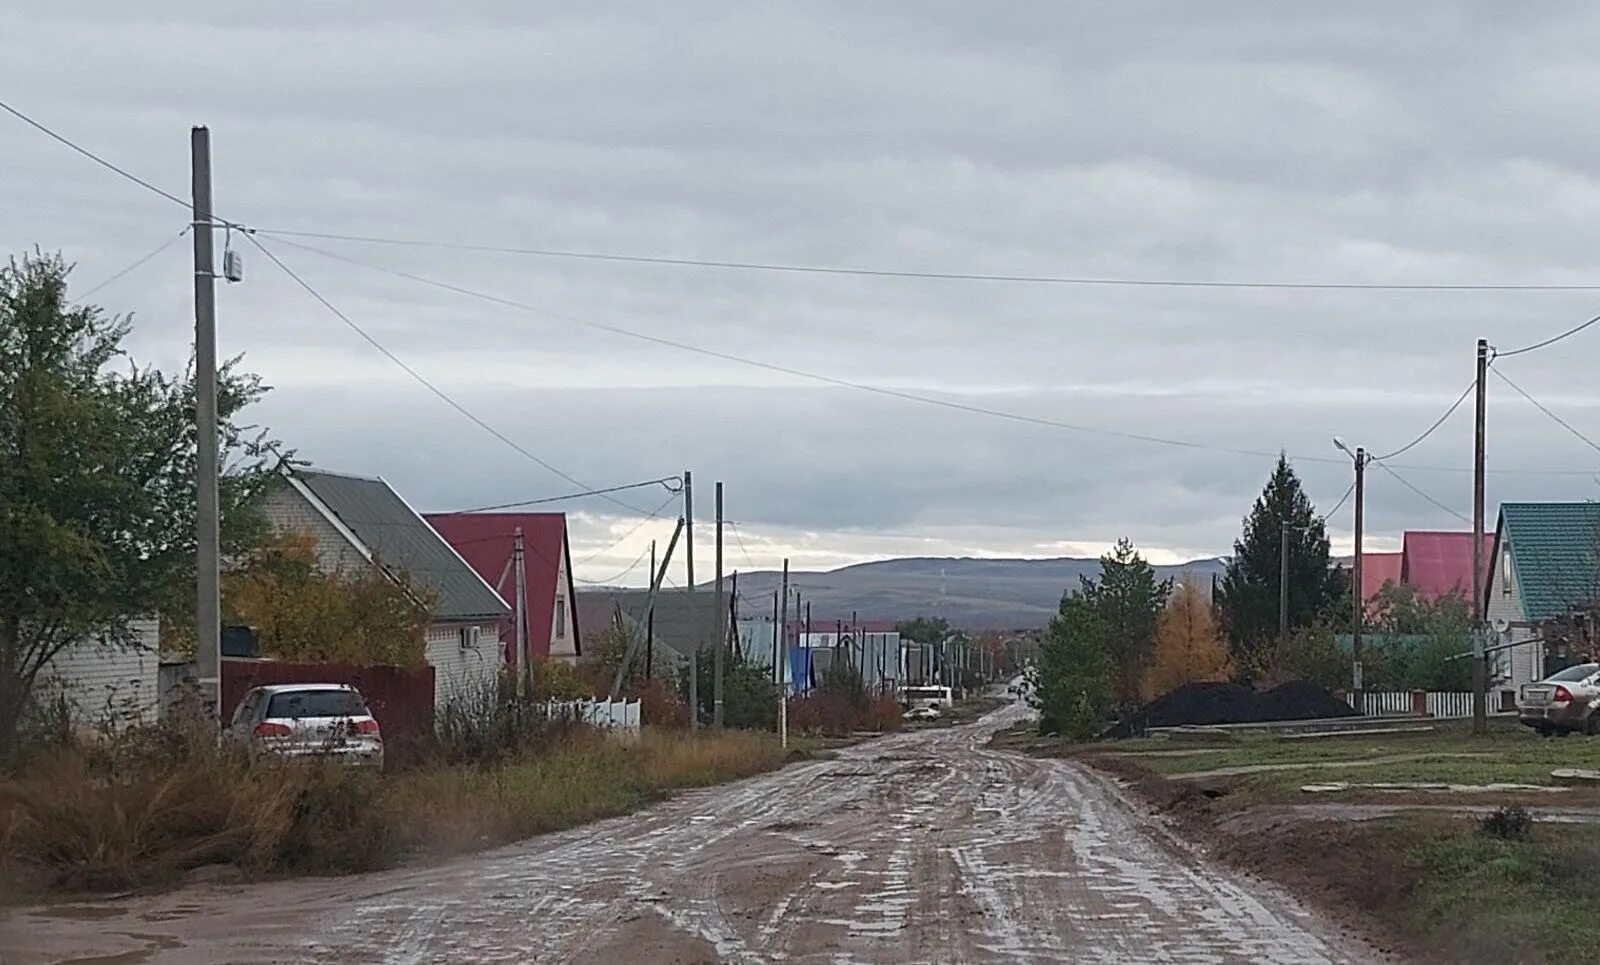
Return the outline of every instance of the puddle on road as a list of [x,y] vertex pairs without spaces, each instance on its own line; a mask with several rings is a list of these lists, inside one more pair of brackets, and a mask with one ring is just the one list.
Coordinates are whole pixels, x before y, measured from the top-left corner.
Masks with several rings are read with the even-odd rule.
[[178,940],[175,936],[132,932],[114,932],[114,934],[145,943],[143,948],[107,955],[91,956],[59,960],[52,965],[139,965],[148,961],[159,952],[168,951],[184,947],[184,943]]
[[179,905],[167,910],[146,912],[139,916],[140,920],[150,923],[161,923],[181,920],[204,912],[204,906],[191,904],[189,905]]
[[65,905],[41,909],[29,913],[30,917],[75,921],[98,921],[127,915],[128,909],[119,907],[102,905]]

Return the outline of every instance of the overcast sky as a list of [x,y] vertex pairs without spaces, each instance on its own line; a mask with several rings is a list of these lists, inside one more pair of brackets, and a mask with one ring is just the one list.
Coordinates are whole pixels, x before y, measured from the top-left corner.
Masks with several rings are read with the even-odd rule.
[[[946,272],[1159,279],[1400,283],[1600,284],[1600,7],[1577,3],[937,3],[655,4],[460,2],[257,4],[104,1],[0,7],[0,98],[174,194],[187,195],[189,125],[212,127],[218,213],[251,226],[444,242],[699,259]],[[1422,432],[1469,383],[1476,337],[1509,350],[1600,314],[1600,292],[1412,292],[1077,286],[742,271],[316,241],[299,242],[526,305],[510,308],[332,260],[263,234],[262,241],[361,327],[497,430],[591,487],[695,470],[701,519],[710,519],[710,482],[727,481],[731,566],[825,566],[890,555],[1092,555],[1125,534],[1159,561],[1225,553],[1272,466],[1270,456],[1171,446],[1002,420],[811,381],[585,326],[597,323],[807,372],[1065,423],[1292,457],[1318,507],[1331,510],[1352,479],[1332,436],[1386,452]],[[441,403],[247,245],[248,279],[219,291],[220,344],[276,386],[255,416],[319,467],[385,477],[419,509],[440,510],[561,494],[573,489]],[[62,250],[80,288],[97,283],[182,231],[186,213],[0,115],[0,244]],[[1600,497],[1600,454],[1492,379],[1489,500]],[[193,336],[187,239],[92,297],[137,321],[130,347],[139,360],[179,368]],[[1499,366],[1578,430],[1600,439],[1600,326]],[[671,527],[595,498],[570,504],[579,577],[612,578]],[[1393,467],[1416,488],[1470,519],[1471,403]],[[1368,550],[1395,548],[1402,530],[1465,526],[1374,466],[1367,489]],[[643,489],[618,497],[640,511],[656,510],[669,494]],[[1349,504],[1330,520],[1337,548],[1350,549]]]

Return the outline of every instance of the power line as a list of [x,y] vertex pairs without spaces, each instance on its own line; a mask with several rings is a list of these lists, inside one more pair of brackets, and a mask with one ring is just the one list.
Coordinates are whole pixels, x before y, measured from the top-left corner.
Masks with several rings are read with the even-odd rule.
[[[1152,444],[1262,458],[1277,458],[1277,451],[1236,448],[1077,424],[975,405],[845,379],[708,348],[607,323],[599,322],[545,309],[522,302],[287,240],[281,243],[340,262],[505,307],[675,349],[795,377],[882,396],[1021,423]],[[1491,471],[1499,473],[1547,475],[1592,475],[1592,470],[1542,470],[1512,469]],[[1346,460],[1340,458],[1302,455],[1291,457],[1302,462],[1344,465]],[[1463,473],[1472,471],[1467,467],[1409,466],[1412,470]]]
[[733,531],[742,556],[747,564],[752,570],[757,569],[757,567],[747,550],[738,527],[733,521],[724,519],[725,524]]
[[667,257],[555,249],[454,243],[435,241],[282,229],[257,228],[260,233],[282,238],[305,238],[407,247],[520,255],[546,258],[769,272],[871,277],[1086,286],[1227,289],[1476,292],[1513,291],[1541,292],[1600,291],[1600,284],[1502,284],[1299,282],[1035,275],[889,269],[836,265],[832,266]]
[[0,99],[0,108],[33,128],[95,163],[140,186],[186,209],[191,209],[191,203],[133,174],[92,152],[46,126]]
[[1355,488],[1355,484],[1353,481],[1332,509],[1323,515],[1324,520],[1330,518],[1337,514],[1339,510],[1350,498]]
[[645,481],[566,494],[558,496],[546,497],[472,508],[454,511],[461,513],[479,513],[566,501],[580,498],[660,485],[667,489],[668,493],[676,494],[681,491],[681,477],[670,476]]
[[159,246],[127,266],[80,293],[72,300],[74,304],[82,302],[90,296],[113,283],[142,266],[165,251],[187,234],[191,227],[185,226],[178,234],[169,237]]
[[1412,484],[1385,463],[1369,456],[1369,461],[1377,465],[1414,493],[1436,507],[1453,516],[1464,523],[1470,525],[1471,521],[1467,517],[1435,499]]
[[645,518],[640,520],[637,524],[611,543],[577,562],[575,566],[586,565],[628,539],[651,520],[660,518],[660,513],[677,498],[678,493],[673,493],[659,506]]
[[574,581],[587,585],[604,585],[614,583],[635,570],[645,558],[651,548],[647,545],[634,560],[622,571],[612,576],[599,580],[593,580],[574,577]]
[[[317,301],[380,352],[433,394],[459,413],[513,450],[550,472],[583,489],[593,488],[541,458],[514,441],[473,413],[422,375],[362,328],[330,302],[252,235],[246,235],[258,249]],[[606,499],[635,513],[644,512],[610,495],[604,495]]]
[[[1192,449],[1269,458],[1275,458],[1279,452],[1223,447],[1189,441],[1082,425],[989,408],[853,381],[707,348],[610,324],[572,316],[400,270],[394,269],[291,241],[284,244],[332,259],[454,293],[591,328],[672,348],[796,377],[893,398],[1024,423],[1084,433]],[[1344,460],[1327,457],[1296,457],[1311,462],[1340,463]]]
[[1410,442],[1400,448],[1381,456],[1373,456],[1374,459],[1386,459],[1405,453],[1426,439],[1446,421],[1473,392],[1476,387],[1475,379],[1463,391],[1456,401],[1450,405],[1444,413],[1431,425],[1425,431]]
[[1570,329],[1552,337],[1543,340],[1517,349],[1503,352],[1495,352],[1495,357],[1510,357],[1539,349],[1563,340],[1584,330],[1600,321],[1600,315],[1597,315]]
[[1600,451],[1600,447],[1594,441],[1557,415],[1497,369],[1491,366],[1490,370],[1498,377],[1543,413],[1591,448]]

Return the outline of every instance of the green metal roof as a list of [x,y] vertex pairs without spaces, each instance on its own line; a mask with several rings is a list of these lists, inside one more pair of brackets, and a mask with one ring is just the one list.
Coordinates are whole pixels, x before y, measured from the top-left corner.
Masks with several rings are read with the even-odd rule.
[[1600,598],[1600,502],[1516,502],[1501,504],[1496,537],[1497,558],[1500,545],[1509,545],[1518,592],[1526,619],[1535,621],[1548,619],[1568,611],[1573,604],[1590,603]]

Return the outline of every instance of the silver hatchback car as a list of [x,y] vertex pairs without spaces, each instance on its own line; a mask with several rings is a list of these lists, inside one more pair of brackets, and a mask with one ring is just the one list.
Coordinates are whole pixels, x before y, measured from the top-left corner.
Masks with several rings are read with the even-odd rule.
[[326,759],[355,766],[383,766],[384,744],[381,729],[359,691],[346,684],[305,683],[262,686],[248,691],[237,707],[226,732],[228,739],[247,746],[251,759]]

